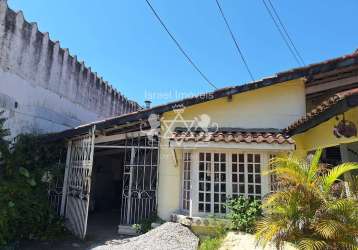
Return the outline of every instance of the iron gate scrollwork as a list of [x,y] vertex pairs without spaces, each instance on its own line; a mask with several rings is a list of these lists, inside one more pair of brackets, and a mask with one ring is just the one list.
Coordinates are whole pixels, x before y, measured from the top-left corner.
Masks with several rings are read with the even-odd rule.
[[66,227],[82,240],[86,234],[88,215],[88,210],[90,198],[91,182],[91,178],[93,163],[94,148],[95,126],[93,126],[90,130],[88,134],[79,138],[73,139],[69,141],[64,183],[64,197],[62,204],[61,212],[64,213],[66,221]]
[[144,136],[142,137],[131,138],[126,140],[123,181],[122,205],[121,210],[121,224],[136,224],[152,215],[156,211],[157,185],[158,153],[159,153],[158,144],[158,138],[148,138]]

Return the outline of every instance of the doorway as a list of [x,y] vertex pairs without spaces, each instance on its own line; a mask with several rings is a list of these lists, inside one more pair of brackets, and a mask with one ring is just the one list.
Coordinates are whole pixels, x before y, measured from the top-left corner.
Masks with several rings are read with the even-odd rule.
[[102,224],[115,228],[119,225],[130,225],[138,223],[152,215],[156,210],[158,154],[158,138],[149,138],[141,132],[132,132],[124,134],[116,134],[105,136],[95,136],[95,127],[92,127],[88,134],[69,141],[63,192],[63,197],[61,205],[61,212],[65,217],[69,229],[76,235],[83,239],[86,235],[89,213],[91,222],[97,220],[96,225]]
[[[145,136],[133,136],[120,140],[114,140],[103,143],[99,143],[95,145],[95,164],[94,169],[104,169],[103,164],[107,164],[107,174],[104,174],[104,181],[95,180],[97,187],[95,193],[95,198],[94,203],[101,202],[103,208],[116,209],[120,214],[120,220],[118,224],[125,225],[129,225],[136,224],[149,217],[156,211],[156,199],[158,152],[158,140],[155,138],[150,139]],[[108,189],[108,193],[103,195],[103,188],[101,191],[101,183],[106,183],[104,184]],[[106,206],[112,199],[110,207]],[[112,181],[108,180],[112,177]],[[96,206],[101,208],[101,205]]]
[[91,184],[91,192],[89,205],[88,224],[88,229],[87,231],[89,235],[97,237],[101,235],[107,234],[111,235],[116,234],[117,227],[120,223],[120,218],[122,206],[121,206],[123,186],[124,156],[125,149],[103,149],[99,148],[94,150],[94,160],[92,169]]

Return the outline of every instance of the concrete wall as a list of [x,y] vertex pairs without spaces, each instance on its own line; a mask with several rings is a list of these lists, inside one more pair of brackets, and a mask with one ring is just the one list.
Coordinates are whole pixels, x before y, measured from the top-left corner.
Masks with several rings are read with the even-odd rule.
[[[306,109],[305,104],[305,98],[304,83],[302,79],[300,79],[243,93],[234,95],[230,101],[226,97],[199,104],[185,108],[182,117],[188,121],[200,118],[204,114],[209,116],[212,122],[218,123],[219,127],[262,128],[271,128],[282,129],[305,114]],[[158,215],[164,219],[168,219],[171,214],[179,210],[181,179],[181,160],[178,156],[178,166],[175,165],[175,158],[173,155],[173,149],[168,147],[169,143],[168,139],[161,137],[158,194]],[[161,129],[161,135],[165,135],[166,127],[170,122],[165,125],[164,122],[173,120],[176,115],[175,111],[163,114]],[[179,121],[170,128],[183,127],[183,123]]]
[[102,118],[134,111],[139,107],[136,103],[127,99],[82,62],[79,62],[75,56],[70,55],[68,49],[61,48],[59,42],[51,41],[48,33],[43,33],[38,30],[36,23],[30,23],[25,20],[21,11],[17,13],[8,8],[6,1],[0,0],[0,110],[5,109],[9,118],[8,125],[12,130],[13,135],[23,132],[50,132],[62,130],[81,124]]

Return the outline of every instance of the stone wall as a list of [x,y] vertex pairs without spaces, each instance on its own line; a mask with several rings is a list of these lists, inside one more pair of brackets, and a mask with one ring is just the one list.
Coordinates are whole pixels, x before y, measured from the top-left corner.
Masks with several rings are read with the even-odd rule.
[[62,130],[99,119],[134,111],[140,108],[137,103],[129,100],[100,77],[82,62],[78,61],[76,57],[70,54],[68,49],[61,48],[59,42],[50,40],[48,33],[39,31],[36,23],[30,23],[25,20],[22,12],[15,12],[9,8],[5,0],[0,0],[0,109],[5,109],[8,117],[8,125],[11,129],[13,135],[23,132],[52,132]]

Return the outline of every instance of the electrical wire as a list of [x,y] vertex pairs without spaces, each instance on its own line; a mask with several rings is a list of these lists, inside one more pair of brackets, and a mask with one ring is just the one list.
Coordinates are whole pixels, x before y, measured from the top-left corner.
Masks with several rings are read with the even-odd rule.
[[241,50],[236,38],[235,37],[228,22],[222,9],[218,1],[219,0],[215,0],[220,12],[223,19],[229,32],[234,43],[236,48],[237,48],[238,52],[245,67],[252,80],[253,81],[254,81],[254,77],[243,54],[242,50]]
[[288,30],[286,26],[283,22],[275,8],[271,0],[267,0],[272,9],[280,24],[283,30],[291,44],[293,48],[300,60],[303,65],[305,65],[305,60],[304,62],[303,58],[295,45],[291,37],[288,32]]
[[297,64],[301,66],[302,64],[292,48],[289,43],[289,42],[284,33],[281,29],[279,24],[274,17],[274,16],[271,10],[267,4],[265,0],[262,0],[263,3],[268,13],[273,21],[275,25],[287,47],[297,63]]
[[201,76],[205,81],[215,89],[218,89],[198,67],[193,61],[188,54],[183,48],[174,36],[169,30],[159,15],[148,0],[146,0],[147,5],[148,5],[152,12],[160,23],[171,38],[178,48],[182,53],[188,61],[195,69]]

